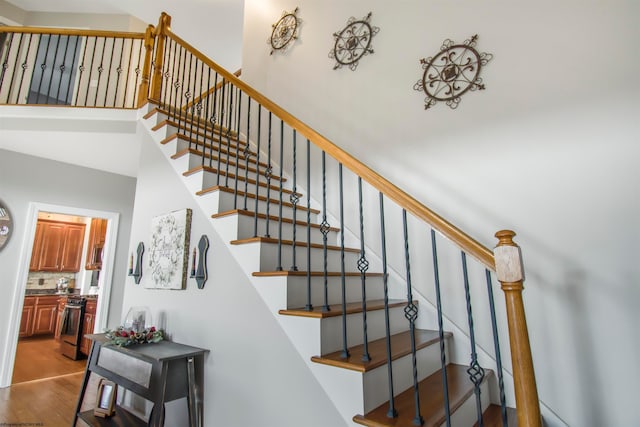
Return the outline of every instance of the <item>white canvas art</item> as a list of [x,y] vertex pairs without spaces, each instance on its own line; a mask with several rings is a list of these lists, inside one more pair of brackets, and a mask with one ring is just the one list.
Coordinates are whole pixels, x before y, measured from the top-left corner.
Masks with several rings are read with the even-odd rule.
[[149,264],[151,280],[143,281],[146,288],[161,289],[186,289],[191,220],[192,213],[191,209],[184,209],[153,218],[149,257]]

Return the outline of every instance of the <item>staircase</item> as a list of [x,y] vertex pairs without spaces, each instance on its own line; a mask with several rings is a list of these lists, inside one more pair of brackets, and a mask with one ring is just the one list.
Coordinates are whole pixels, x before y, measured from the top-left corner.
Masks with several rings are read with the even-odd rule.
[[[452,334],[445,331],[442,341],[438,330],[415,329],[415,354],[412,347],[410,324],[405,318],[406,300],[385,299],[382,266],[373,260],[365,274],[357,269],[361,248],[348,246],[341,250],[339,228],[325,226],[327,245],[324,239],[321,211],[312,207],[283,201],[295,196],[304,202],[303,196],[287,176],[265,176],[269,163],[257,159],[255,146],[224,129],[207,126],[195,117],[185,113],[177,117],[151,104],[145,118],[145,126],[201,207],[210,217],[214,228],[228,242],[228,246],[261,295],[348,423],[370,426],[414,426],[420,419],[425,426],[439,426],[447,423],[442,379],[446,372],[451,426],[470,426],[477,422],[476,391],[465,366],[448,363],[443,371],[442,356],[448,361]],[[390,332],[390,358],[393,368],[394,408],[398,416],[389,418],[389,379],[386,330],[387,324]],[[493,371],[485,370],[484,378],[478,388],[482,412],[489,408],[489,381],[495,381]],[[412,370],[413,356],[416,360],[420,405],[416,415]],[[348,355],[343,348],[343,327],[348,337]],[[365,279],[366,303],[361,302],[363,275]],[[367,346],[363,339],[363,318],[366,318]],[[342,298],[342,262],[344,258],[344,305]],[[281,261],[297,259],[295,268]],[[492,425],[487,415],[484,425]],[[503,422],[498,415],[495,426]],[[307,286],[312,293],[307,301]],[[326,302],[323,289],[326,280]],[[341,323],[346,312],[346,324]]]

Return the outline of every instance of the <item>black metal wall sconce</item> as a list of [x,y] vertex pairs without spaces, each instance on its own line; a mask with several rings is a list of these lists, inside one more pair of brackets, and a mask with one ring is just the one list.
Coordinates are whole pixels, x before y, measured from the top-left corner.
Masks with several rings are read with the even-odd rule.
[[195,248],[193,249],[191,273],[189,278],[195,278],[198,288],[202,289],[207,281],[208,273],[206,261],[207,257],[207,253],[209,246],[209,241],[207,235],[202,235],[197,246],[197,253]]
[[134,277],[135,284],[139,284],[142,277],[142,261],[144,250],[144,246],[143,242],[140,242],[137,247],[135,261],[135,270],[134,267],[134,256],[135,255],[131,254],[130,258],[128,275]]

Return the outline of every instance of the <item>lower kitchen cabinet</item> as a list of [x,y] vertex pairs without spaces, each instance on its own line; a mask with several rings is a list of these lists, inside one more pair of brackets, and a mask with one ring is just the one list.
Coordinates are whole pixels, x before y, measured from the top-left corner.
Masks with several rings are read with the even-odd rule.
[[58,296],[26,296],[25,299],[19,333],[19,337],[27,337],[31,336],[53,334],[55,333],[58,309]]
[[97,299],[87,299],[83,323],[81,343],[80,346],[80,352],[87,356],[88,356],[91,348],[92,341],[84,336],[87,334],[93,334],[95,325],[95,320],[97,304]]

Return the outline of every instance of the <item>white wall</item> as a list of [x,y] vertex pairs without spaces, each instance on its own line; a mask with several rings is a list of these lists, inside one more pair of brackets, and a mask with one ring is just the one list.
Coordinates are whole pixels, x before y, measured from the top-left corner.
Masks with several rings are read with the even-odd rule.
[[[640,377],[636,356],[640,350],[636,329],[640,319],[635,303],[640,299],[637,240],[640,236],[639,174],[635,164],[640,156],[637,96],[640,92],[637,78],[640,68],[636,44],[640,37],[640,4],[629,1],[510,2],[497,0],[480,4],[469,1],[441,2],[410,0],[393,3],[381,0],[334,1],[247,0],[245,4],[243,79],[490,248],[495,244],[494,231],[513,228],[523,249],[527,277],[525,299],[539,391],[543,404],[571,426],[631,426],[640,423],[634,384]],[[425,112],[423,105],[424,95],[412,89],[423,73],[418,60],[436,54],[445,38],[461,42],[478,33],[478,51],[494,54],[482,75],[487,90],[466,94],[456,111],[440,103]],[[327,56],[334,43],[332,33],[341,30],[350,16],[361,17],[373,11],[372,24],[381,28],[372,43],[375,53],[362,59],[357,70],[332,70],[334,62]],[[303,23],[298,42],[285,54],[269,55],[268,37],[281,12],[299,7]]]
[[[281,426],[339,426],[345,424],[328,398],[254,289],[243,271],[233,258],[185,186],[150,138],[141,129],[142,147],[129,251],[133,252],[141,240],[147,251],[144,258],[142,282],[136,286],[131,276],[126,279],[123,307],[123,316],[131,306],[145,305],[149,307],[156,325],[165,328],[173,341],[211,350],[205,360],[204,413],[205,425],[236,426],[250,425]],[[198,289],[194,279],[188,279],[186,290],[156,290],[143,288],[150,277],[144,269],[148,269],[148,253],[151,231],[151,219],[155,216],[190,207],[193,211],[190,249],[196,245],[202,234],[207,234],[210,241],[208,255],[209,279],[202,290]],[[168,425],[181,425],[180,410],[168,411]]]
[[0,198],[10,211],[14,224],[13,234],[5,247],[0,252],[0,269],[2,276],[0,283],[0,290],[4,296],[0,301],[0,334],[3,338],[0,342],[0,353],[3,357],[9,357],[4,337],[10,336],[8,329],[13,308],[14,295],[20,285],[17,281],[21,263],[25,253],[29,262],[31,241],[27,240],[28,212],[30,203],[48,204],[68,207],[116,212],[120,214],[111,291],[108,324],[113,326],[119,324],[123,295],[123,285],[127,260],[127,244],[130,231],[135,185],[135,178],[118,175],[0,149]]

